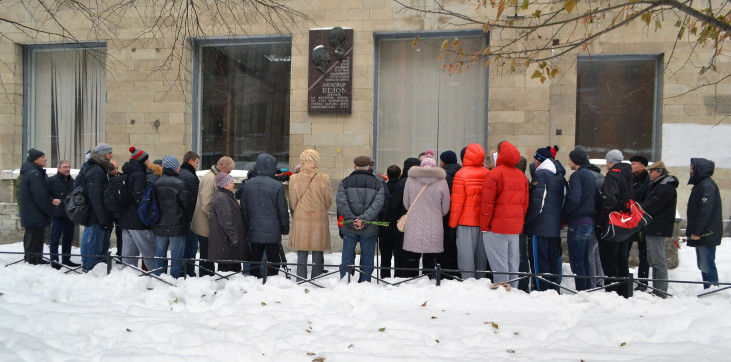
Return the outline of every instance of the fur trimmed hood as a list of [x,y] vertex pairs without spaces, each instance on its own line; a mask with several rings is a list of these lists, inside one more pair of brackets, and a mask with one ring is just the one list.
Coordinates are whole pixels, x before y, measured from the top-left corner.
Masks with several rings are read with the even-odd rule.
[[92,152],[90,156],[90,160],[92,160],[97,164],[101,166],[107,172],[113,171],[114,167],[109,160],[107,160],[104,156],[99,154],[95,152]]
[[426,184],[432,183],[438,180],[446,178],[446,171],[442,168],[438,167],[430,168],[432,167],[426,168],[427,167],[413,166],[408,172],[408,176],[416,179],[420,182]]

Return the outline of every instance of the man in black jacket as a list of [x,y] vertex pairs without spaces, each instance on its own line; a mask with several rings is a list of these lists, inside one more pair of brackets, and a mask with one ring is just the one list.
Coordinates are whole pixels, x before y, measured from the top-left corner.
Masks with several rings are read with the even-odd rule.
[[398,218],[394,213],[394,209],[391,205],[395,188],[401,176],[401,169],[396,165],[390,165],[387,170],[388,180],[385,185],[389,196],[386,197],[386,203],[385,221],[390,222],[387,227],[381,226],[379,230],[379,248],[381,255],[381,269],[380,274],[382,278],[391,278],[391,266],[396,244],[400,240],[403,244],[403,233],[398,230],[396,225]]
[[[166,258],[169,245],[171,256],[170,275],[175,278],[183,276],[183,261],[185,242],[185,238],[189,231],[189,226],[192,216],[186,208],[189,196],[185,188],[183,180],[179,178],[180,164],[174,156],[167,155],[162,159],[163,174],[154,184],[155,194],[160,213],[160,219],[153,227],[156,237],[156,247],[155,258]],[[156,259],[155,268],[155,274],[159,275],[167,271],[167,259]]]
[[719,189],[712,178],[715,166],[714,162],[701,158],[691,158],[690,175],[689,183],[694,185],[688,200],[687,213],[687,226],[686,233],[688,245],[696,248],[698,266],[701,271],[704,283],[704,288],[708,288],[713,284],[718,284],[718,275],[715,263],[715,256],[716,246],[720,245],[723,231],[722,216],[722,207]]
[[[632,198],[636,203],[643,203],[650,190],[650,180],[648,172],[646,168],[649,162],[645,157],[637,155],[630,158],[630,162],[632,170],[633,180],[633,194]],[[638,273],[638,278],[648,278],[649,274],[649,267],[645,234],[644,230],[641,230],[631,236],[628,240],[627,252],[629,256],[633,244],[637,242],[639,260]],[[646,291],[646,283],[640,282],[635,290]]]
[[32,264],[49,264],[42,259],[44,232],[49,220],[53,215],[52,205],[56,206],[60,204],[60,200],[55,199],[51,202],[46,181],[46,172],[43,167],[47,164],[44,152],[34,149],[29,149],[26,161],[21,167],[20,176],[19,206],[21,225],[25,228],[24,241],[25,262]]
[[362,221],[377,221],[379,213],[383,206],[385,197],[385,186],[368,168],[370,157],[366,156],[359,156],[354,159],[354,171],[348,176],[342,180],[339,186],[336,198],[338,214],[343,216],[344,220],[352,220],[353,222],[344,224],[341,229],[343,234],[343,248],[340,272],[341,279],[346,275],[346,266],[354,265],[356,243],[361,242],[361,260],[362,272],[359,278],[359,282],[370,282],[373,269],[376,243],[378,232],[378,226],[365,224]]
[[[569,160],[568,165],[573,172],[570,177],[568,191],[563,211],[563,218],[568,225],[567,236],[567,243],[571,268],[573,273],[579,276],[591,276],[589,255],[592,239],[594,235],[594,216],[596,212],[596,198],[597,190],[596,179],[592,172],[587,167],[590,163],[587,153],[582,148],[578,147],[569,153]],[[575,278],[576,289],[580,291],[593,288],[591,279],[585,278]]]
[[99,143],[92,152],[83,176],[83,185],[90,207],[89,218],[86,223],[81,242],[82,266],[85,271],[91,270],[98,262],[102,261],[102,256],[109,250],[111,231],[113,224],[112,214],[104,207],[104,192],[108,179],[108,172],[113,171],[113,166],[110,162],[113,156],[113,151],[111,146],[105,143]]
[[69,219],[65,211],[65,197],[72,192],[74,187],[74,180],[70,175],[70,165],[69,161],[64,160],[59,162],[56,175],[46,180],[51,199],[57,199],[61,202],[53,207],[53,217],[51,220],[51,233],[49,243],[51,255],[52,266],[59,270],[61,266],[57,264],[58,260],[58,251],[59,241],[63,236],[62,243],[62,263],[67,266],[76,267],[81,266],[71,261],[70,256],[75,226],[74,221]]
[[[189,215],[193,215],[195,210],[200,181],[196,173],[200,159],[199,155],[192,151],[187,151],[183,158],[183,162],[180,167],[179,177],[184,183],[189,199],[186,207],[186,211]],[[198,250],[198,236],[191,229],[186,236],[184,258],[189,259],[194,259]],[[195,262],[187,262],[186,268],[188,276],[195,277]]]
[[[241,199],[241,209],[247,236],[251,250],[251,261],[260,262],[265,251],[268,261],[275,263],[281,263],[280,252],[282,235],[288,235],[290,229],[288,207],[282,183],[274,178],[277,171],[277,161],[271,154],[263,153],[256,158],[256,165],[257,175],[246,182]],[[277,274],[279,266],[272,266],[266,271],[270,277]],[[254,264],[251,269],[251,274],[260,277],[259,272],[260,268]]]
[[154,268],[155,263],[153,258],[155,254],[156,243],[154,234],[149,226],[147,226],[140,220],[138,212],[139,204],[143,197],[147,187],[146,175],[149,162],[149,155],[144,150],[130,147],[130,159],[122,167],[122,171],[127,177],[127,191],[131,201],[129,207],[121,213],[119,226],[123,229],[123,247],[122,254],[124,263],[135,266],[139,265],[137,257],[142,255],[145,268],[150,269]]
[[[622,163],[623,157],[621,152],[615,149],[608,152],[605,158],[607,171],[602,188],[600,204],[596,222],[600,230],[607,226],[609,215],[612,211],[620,211],[625,210],[627,202],[632,196],[632,174],[630,164]],[[602,266],[607,277],[629,277],[627,251],[627,240],[618,242],[614,241],[598,240]],[[627,298],[629,294],[627,286],[621,284],[607,289],[607,291],[614,291]],[[614,282],[611,278],[607,282]]]
[[[457,257],[456,234],[456,228],[449,228],[449,219],[450,215],[448,212],[443,218],[444,240],[444,251],[439,255],[437,259],[443,269],[458,270]],[[461,168],[461,165],[457,161],[457,156],[454,151],[448,150],[440,153],[440,166],[446,171],[446,178],[451,196],[451,192],[454,177]],[[450,277],[459,277],[458,273],[446,274]]]
[[[648,168],[650,182],[650,188],[647,196],[640,206],[653,218],[644,230],[646,240],[648,261],[652,269],[653,287],[663,292],[667,292],[668,285],[667,281],[668,275],[668,270],[665,256],[666,244],[665,239],[673,235],[674,224],[676,212],[678,179],[669,174],[663,162],[658,160]],[[657,296],[664,297],[666,294],[654,292]]]
[[[418,276],[418,271],[414,271],[398,270],[398,268],[418,268],[420,258],[420,254],[410,252],[403,249],[403,243],[404,233],[396,229],[396,225],[393,224],[395,234],[393,238],[394,242],[394,266],[396,269],[394,275],[396,277],[414,277]],[[397,183],[393,187],[389,202],[389,214],[396,220],[408,212],[403,205],[403,196],[409,170],[415,166],[420,166],[420,162],[417,158],[409,157],[404,162],[401,177]]]

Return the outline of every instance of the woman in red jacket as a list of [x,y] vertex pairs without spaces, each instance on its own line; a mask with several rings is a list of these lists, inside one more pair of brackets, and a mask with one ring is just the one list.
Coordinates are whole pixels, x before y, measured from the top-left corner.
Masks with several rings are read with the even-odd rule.
[[[483,233],[483,241],[488,260],[492,271],[505,273],[518,271],[519,265],[519,251],[518,236],[523,231],[524,219],[529,205],[529,185],[524,173],[515,167],[520,160],[520,154],[516,147],[504,140],[498,146],[497,166],[490,171],[485,178],[482,193],[480,217],[480,228]],[[506,282],[512,279],[516,275],[500,274],[495,273],[493,279],[495,283]],[[517,287],[517,281],[511,283],[511,287]]]
[[456,241],[458,253],[457,257],[458,267],[461,272],[462,279],[479,278],[485,273],[475,275],[475,270],[487,270],[487,260],[480,234],[480,208],[482,197],[482,189],[485,177],[488,171],[483,165],[485,154],[484,150],[479,144],[473,143],[466,147],[462,168],[454,176],[451,199],[449,226],[457,229]]

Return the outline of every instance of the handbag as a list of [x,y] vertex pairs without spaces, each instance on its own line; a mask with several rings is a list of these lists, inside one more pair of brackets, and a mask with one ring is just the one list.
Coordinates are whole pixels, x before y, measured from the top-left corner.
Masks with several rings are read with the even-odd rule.
[[410,212],[413,208],[413,206],[427,186],[429,184],[425,184],[412,202],[407,213],[400,217],[397,222],[397,229],[402,232],[405,230],[405,229],[407,218]]
[[607,225],[601,231],[599,238],[604,241],[622,242],[626,240],[631,236],[643,228],[647,226],[652,219],[650,215],[646,213],[638,203],[630,199],[627,203],[626,207],[624,211],[614,211],[609,214]]

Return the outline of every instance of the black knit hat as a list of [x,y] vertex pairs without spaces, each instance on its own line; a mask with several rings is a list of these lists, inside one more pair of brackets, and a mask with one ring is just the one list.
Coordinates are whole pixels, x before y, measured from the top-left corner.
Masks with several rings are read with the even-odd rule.
[[540,148],[536,151],[533,158],[541,162],[547,159],[552,158],[552,155],[550,147],[545,147],[547,148]]
[[576,148],[569,153],[569,157],[572,162],[577,165],[582,166],[589,164],[589,159],[588,155],[584,149],[578,146]]
[[639,155],[636,155],[630,158],[630,162],[638,162],[642,163],[645,167],[647,167],[649,163],[648,159],[644,157]]
[[27,162],[33,162],[39,158],[45,155],[45,153],[39,150],[37,150],[32,148],[28,150]]
[[447,150],[447,151],[442,152],[440,156],[440,160],[446,164],[453,164],[457,163],[457,156],[455,152],[451,150]]

